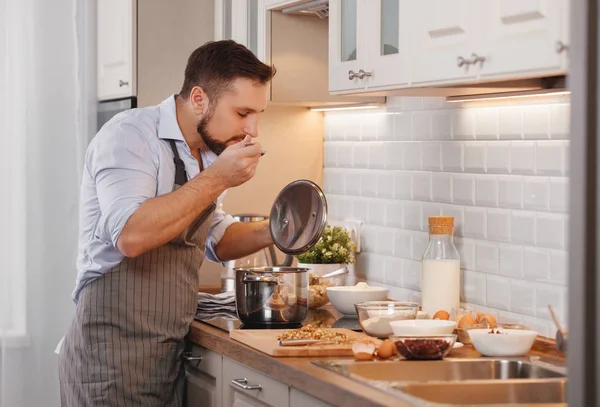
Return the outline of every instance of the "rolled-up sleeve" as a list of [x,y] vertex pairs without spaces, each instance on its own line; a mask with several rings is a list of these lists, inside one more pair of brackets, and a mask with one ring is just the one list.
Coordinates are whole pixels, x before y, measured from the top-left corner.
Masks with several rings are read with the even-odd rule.
[[230,215],[225,213],[223,209],[222,201],[225,195],[225,192],[217,198],[216,206],[208,236],[207,236],[205,256],[210,261],[223,263],[223,261],[219,259],[215,252],[215,248],[219,243],[223,237],[227,228],[237,221]]
[[95,182],[101,213],[96,229],[96,233],[99,239],[106,243],[111,243],[116,247],[118,239],[128,219],[139,207],[146,200],[156,196],[157,184],[158,160],[141,131],[133,125],[125,123],[116,123],[111,126],[103,129],[96,137],[89,149],[87,161],[89,174]]

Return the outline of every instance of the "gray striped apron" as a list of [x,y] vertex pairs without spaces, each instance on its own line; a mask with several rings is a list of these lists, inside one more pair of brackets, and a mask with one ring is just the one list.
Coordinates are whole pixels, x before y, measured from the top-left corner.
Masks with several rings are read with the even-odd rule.
[[[61,403],[63,407],[110,406],[181,407],[183,404],[185,373],[180,357],[185,347],[185,338],[197,309],[198,273],[204,257],[204,249],[215,206],[214,201],[183,233],[169,243],[134,258],[125,258],[121,263],[81,289],[74,319],[65,337],[59,361]],[[170,140],[176,166],[175,189],[187,182],[185,167],[176,150],[174,141]]]

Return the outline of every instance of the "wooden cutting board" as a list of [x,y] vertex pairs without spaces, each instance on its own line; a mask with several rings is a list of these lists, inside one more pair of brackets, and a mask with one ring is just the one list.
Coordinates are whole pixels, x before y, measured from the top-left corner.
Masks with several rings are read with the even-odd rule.
[[283,329],[279,330],[264,329],[266,330],[234,330],[230,331],[230,338],[269,355],[279,357],[301,357],[308,356],[312,357],[327,356],[353,356],[352,347],[352,343],[356,340],[370,339],[374,341],[377,347],[382,341],[369,336],[363,333],[341,328],[327,328],[330,330],[346,334],[352,341],[347,344],[317,344],[298,346],[282,346],[278,345],[277,337],[287,330]]

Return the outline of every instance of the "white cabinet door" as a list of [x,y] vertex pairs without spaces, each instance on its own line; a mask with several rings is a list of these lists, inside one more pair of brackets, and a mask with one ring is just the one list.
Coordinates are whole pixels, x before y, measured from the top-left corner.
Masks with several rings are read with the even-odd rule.
[[193,356],[202,356],[202,361],[185,361],[186,377],[186,398],[188,407],[222,407],[223,359],[221,355],[199,346],[194,346],[191,352]]
[[332,405],[328,404],[294,388],[290,388],[290,407],[333,407]]
[[408,20],[400,18],[401,14],[410,13],[410,7],[406,7],[408,2],[399,0],[377,0],[368,2],[369,8],[365,11],[368,15],[370,28],[367,32],[368,53],[366,65],[372,73],[368,83],[368,88],[378,88],[408,84],[410,80],[410,58],[409,39],[410,33],[405,23]]
[[459,58],[469,61],[476,48],[477,37],[476,33],[477,25],[475,7],[478,0],[402,0],[404,12],[401,13],[401,24],[408,24],[411,35],[412,49],[412,62],[411,73],[412,83],[418,84],[431,83],[454,83],[477,77],[478,67],[467,63],[460,64]]
[[97,86],[98,98],[102,100],[113,99],[123,97],[134,96],[136,89],[136,78],[135,74],[136,66],[135,52],[136,34],[136,0],[103,0],[97,2],[97,35],[98,81]]
[[561,38],[557,41],[555,45],[557,54],[558,52],[561,56],[561,66],[564,73],[568,72],[569,60],[570,31],[570,0],[560,0],[561,8],[561,12],[560,10],[561,20]]
[[361,77],[363,72],[370,72],[367,53],[367,31],[372,28],[367,27],[366,0],[330,0],[329,7],[329,88],[330,92],[335,92],[362,89],[368,81],[366,76]]
[[561,0],[477,0],[478,10],[477,14],[480,25],[479,34],[481,38],[480,46],[472,51],[486,58],[481,70],[481,78],[495,78],[527,76],[533,73],[558,73],[561,69],[561,56],[556,50],[556,44],[561,38]]
[[278,407],[289,407],[289,389],[287,385],[276,381],[260,373],[230,359],[223,356],[223,407],[263,407],[267,406]]

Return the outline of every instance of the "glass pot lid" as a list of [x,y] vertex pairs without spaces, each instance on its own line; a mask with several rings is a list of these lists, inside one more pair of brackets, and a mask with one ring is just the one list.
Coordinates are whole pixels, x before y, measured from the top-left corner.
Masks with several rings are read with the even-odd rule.
[[301,254],[318,242],[325,228],[327,220],[327,203],[324,193],[314,182],[307,180],[298,180],[289,184],[279,193],[271,209],[270,218],[270,233],[275,245],[283,252],[287,254]]

